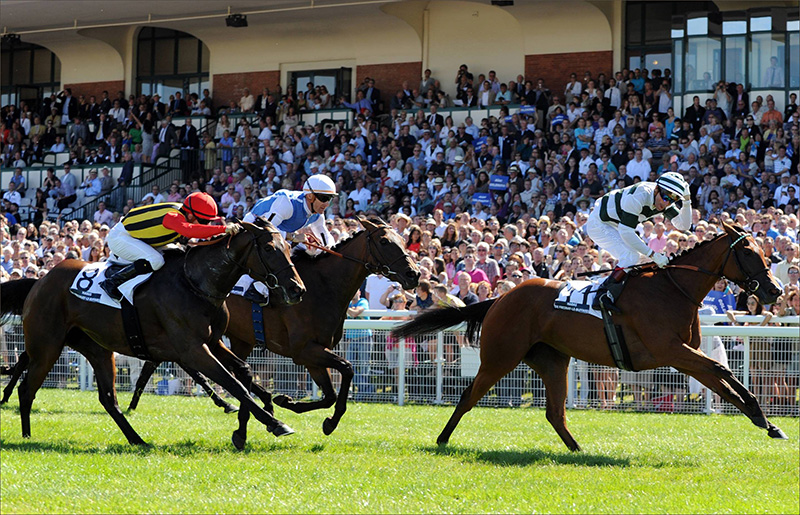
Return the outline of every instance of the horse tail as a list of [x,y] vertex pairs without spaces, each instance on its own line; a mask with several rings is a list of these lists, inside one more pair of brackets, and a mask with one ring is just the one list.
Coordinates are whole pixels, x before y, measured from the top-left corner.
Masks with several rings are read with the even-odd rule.
[[12,316],[22,314],[25,301],[32,288],[36,283],[37,279],[19,279],[21,280],[11,281],[0,284],[0,299],[2,299],[0,306],[0,325],[3,325],[9,321]]
[[474,342],[476,336],[488,311],[497,299],[491,299],[463,307],[451,307],[426,311],[416,316],[410,321],[399,326],[392,330],[392,334],[395,338],[399,338],[438,331],[463,323],[467,322],[466,336],[469,341]]

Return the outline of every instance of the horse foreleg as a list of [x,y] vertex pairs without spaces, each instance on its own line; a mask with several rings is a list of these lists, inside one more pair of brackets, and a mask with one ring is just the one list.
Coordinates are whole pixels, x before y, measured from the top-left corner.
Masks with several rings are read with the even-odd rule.
[[323,395],[322,399],[311,401],[294,401],[288,396],[282,394],[276,395],[274,400],[276,405],[296,413],[304,413],[319,409],[325,409],[334,405],[337,398],[328,369],[323,367],[308,366],[307,369],[313,381],[319,386],[322,391]]
[[140,398],[152,376],[158,367],[158,363],[147,360],[143,365],[134,390],[133,396],[127,410],[132,411],[137,408]]
[[755,396],[739,382],[731,371],[726,367],[697,350],[692,349],[688,346],[683,346],[684,351],[678,354],[677,359],[671,364],[678,370],[693,377],[736,407],[751,420],[754,425],[767,430],[770,437],[778,439],[787,439],[785,433],[779,428],[768,421]]
[[567,373],[570,357],[545,344],[540,343],[533,347],[524,360],[540,377],[544,383],[546,396],[546,418],[568,448],[572,451],[581,451],[580,447],[568,429],[566,423],[566,411],[565,406],[568,386],[567,379]]
[[[267,426],[268,431],[277,436],[292,434],[293,430],[257,405],[250,395],[250,388],[252,381],[252,376],[249,365],[237,357],[219,341],[213,346],[213,353],[205,344],[196,352],[192,352],[181,364],[184,368],[188,366],[202,373],[227,390],[240,401],[240,407],[238,415],[240,426],[233,434],[232,439],[233,444],[239,449],[243,448],[247,438],[246,429],[251,412],[261,422]],[[230,374],[228,370],[234,371],[235,377]]]
[[0,404],[6,403],[10,397],[17,382],[23,373],[28,368],[29,358],[27,352],[23,352],[19,357],[17,362],[8,373],[12,376],[4,389],[2,399],[0,400]]
[[225,413],[231,413],[239,411],[237,407],[228,403],[219,396],[210,385],[207,379],[200,373],[190,368],[184,369],[197,384],[201,386],[207,395],[209,396],[216,406],[223,408]]

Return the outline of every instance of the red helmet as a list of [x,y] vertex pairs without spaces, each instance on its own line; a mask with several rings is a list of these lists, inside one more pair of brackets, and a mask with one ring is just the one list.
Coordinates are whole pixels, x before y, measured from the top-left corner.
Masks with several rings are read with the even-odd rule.
[[187,196],[183,203],[183,210],[192,214],[200,220],[209,221],[214,220],[218,215],[217,205],[214,199],[208,194],[204,192],[195,192]]

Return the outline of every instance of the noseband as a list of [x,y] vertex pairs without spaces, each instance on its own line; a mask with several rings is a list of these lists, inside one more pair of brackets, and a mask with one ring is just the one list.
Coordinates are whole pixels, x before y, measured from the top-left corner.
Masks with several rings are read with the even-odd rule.
[[[234,259],[230,259],[238,268],[243,270],[249,275],[258,281],[264,283],[270,289],[276,289],[281,287],[277,276],[286,270],[294,268],[294,264],[289,260],[288,264],[274,272],[270,271],[270,267],[265,262],[260,245],[258,245],[258,240],[263,237],[269,235],[273,237],[281,232],[266,230],[260,234],[256,235],[248,231],[251,236],[251,240],[248,244],[247,252],[244,257],[244,266]],[[250,267],[246,266],[247,260],[255,247],[259,262],[264,270],[266,275],[257,273]],[[226,255],[230,258],[229,250],[233,235],[232,234],[226,246]]]

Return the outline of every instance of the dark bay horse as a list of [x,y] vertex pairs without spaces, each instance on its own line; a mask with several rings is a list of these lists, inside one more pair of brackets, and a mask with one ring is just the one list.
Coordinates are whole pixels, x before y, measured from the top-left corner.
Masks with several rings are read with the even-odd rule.
[[[332,351],[341,339],[347,306],[369,273],[380,273],[399,282],[406,289],[416,288],[420,273],[414,262],[407,256],[403,239],[389,226],[379,219],[370,220],[358,218],[364,229],[337,245],[334,250],[343,257],[327,254],[311,257],[304,252],[294,253],[294,263],[308,290],[302,302],[294,306],[270,305],[262,309],[267,348],[274,353],[291,358],[296,364],[305,366],[323,393],[323,398],[317,401],[297,402],[285,395],[277,395],[274,399],[275,404],[297,413],[336,406],[334,414],[323,422],[323,432],[327,435],[334,431],[346,410],[347,395],[353,376],[352,364]],[[244,360],[250,355],[256,344],[252,318],[252,303],[239,296],[230,296],[226,302],[232,318],[225,333],[230,338],[232,352]],[[137,384],[136,395],[140,395],[157,365],[149,362],[143,369]],[[272,395],[254,382],[251,388],[263,400],[268,411],[272,408]],[[329,368],[340,371],[342,379],[338,396],[332,385]],[[234,435],[234,443],[244,445],[247,430],[242,425]],[[130,405],[135,408],[136,396]]]
[[[252,377],[247,364],[225,349],[219,340],[230,318],[224,302],[230,290],[244,272],[264,281],[276,290],[274,294],[289,304],[298,303],[306,290],[290,259],[286,242],[272,224],[260,219],[256,224],[242,223],[238,234],[221,238],[216,244],[192,247],[185,253],[167,252],[165,266],[136,291],[136,301],[147,350],[155,360],[176,362],[183,367],[199,371],[229,391],[277,436],[292,433],[291,429],[258,406],[250,397],[249,388]],[[2,314],[22,314],[26,349],[15,368],[16,378],[27,366],[28,372],[18,388],[23,437],[30,437],[30,411],[36,393],[66,344],[85,355],[95,370],[100,402],[116,422],[131,444],[145,444],[124,417],[117,403],[114,385],[114,352],[133,356],[124,333],[120,310],[99,304],[82,301],[68,291],[75,277],[87,263],[68,259],[37,281],[6,283],[2,285]]]
[[[781,291],[757,243],[738,227],[725,224],[725,232],[673,258],[664,270],[648,266],[637,277],[631,277],[617,304],[623,314],[613,316],[615,324],[621,325],[635,370],[671,366],[695,378],[743,412],[756,426],[766,429],[772,438],[787,438],[781,430],[767,420],[755,397],[736,378],[731,371],[699,350],[701,341],[698,307],[719,276],[724,276],[755,295],[765,304],[774,303]],[[446,444],[461,418],[489,391],[496,382],[523,361],[539,374],[546,388],[546,417],[568,448],[576,452],[581,449],[566,426],[565,403],[567,392],[567,372],[570,356],[604,366],[615,366],[605,338],[602,321],[592,316],[554,309],[553,304],[562,282],[532,278],[500,297],[462,308],[445,308],[424,313],[393,331],[396,337],[433,332],[467,322],[468,337],[472,337],[481,326],[480,347],[481,366],[472,383],[465,389],[453,414],[438,438],[438,444]]]

